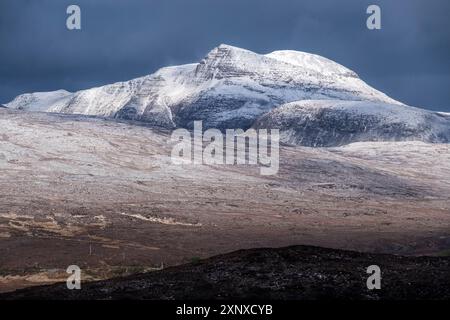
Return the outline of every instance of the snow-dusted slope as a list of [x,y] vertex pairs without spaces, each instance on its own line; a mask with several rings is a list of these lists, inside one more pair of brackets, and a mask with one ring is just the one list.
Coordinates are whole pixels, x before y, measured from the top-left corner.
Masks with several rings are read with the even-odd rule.
[[281,132],[281,140],[287,143],[310,146],[337,146],[359,141],[415,141],[448,143],[450,139],[450,117],[437,113],[417,108],[401,105],[364,101],[316,100],[304,100],[283,105],[262,116],[254,125],[259,128],[278,128]]
[[61,91],[20,95],[6,106],[12,108],[41,111],[95,115],[139,120],[169,127],[180,126],[190,127],[194,120],[204,120],[204,127],[233,128],[239,127],[243,128],[250,127],[257,117],[284,103],[306,99],[365,100],[401,104],[364,83],[354,72],[332,61],[313,54],[293,51],[278,51],[265,55],[226,45],[221,45],[214,49],[199,63],[163,68],[151,75],[127,81],[72,93]]
[[56,91],[48,92],[44,92],[28,93],[20,95],[10,102],[6,106],[10,108],[17,109],[33,111],[51,111],[52,108],[57,109],[64,107],[72,97],[72,93],[65,90],[58,90]]
[[303,52],[288,50],[278,50],[280,51],[275,51],[266,55],[268,57],[276,59],[280,61],[298,66],[303,68],[312,72],[318,73],[329,76],[337,76],[352,77],[357,78],[358,76],[355,72],[333,61],[318,55]]

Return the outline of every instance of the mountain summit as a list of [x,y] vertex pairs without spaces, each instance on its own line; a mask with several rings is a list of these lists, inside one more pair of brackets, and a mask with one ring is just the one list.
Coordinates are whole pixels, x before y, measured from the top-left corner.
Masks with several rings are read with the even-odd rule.
[[[348,118],[347,109],[354,111],[355,104],[338,112],[327,113],[327,118],[319,121],[313,121],[319,106],[328,107],[336,102],[356,101],[358,106],[367,103],[376,108],[376,104],[381,104],[403,114],[419,110],[424,115],[413,119],[424,119],[425,123],[402,135],[396,131],[405,127],[387,122],[392,129],[385,130],[380,139],[416,139],[428,141],[447,142],[450,138],[449,125],[441,124],[449,119],[427,111],[408,107],[366,84],[355,72],[333,61],[314,54],[290,50],[276,51],[265,55],[223,44],[212,50],[198,63],[162,68],[155,73],[128,81],[116,83],[72,93],[62,90],[52,92],[24,94],[17,97],[6,107],[25,110],[92,115],[142,121],[155,125],[171,128],[180,127],[191,128],[195,120],[203,120],[203,128],[244,128],[273,124],[289,137],[288,142],[317,146],[334,144],[340,141],[351,142],[360,139],[378,140],[378,127],[387,124],[383,120],[384,114],[373,123],[376,129],[373,133],[358,135],[361,130],[372,130],[371,126],[355,125],[355,133],[351,127],[342,134],[350,133],[353,138],[340,138],[324,143],[323,139],[295,137],[309,135],[311,131],[303,129],[310,118],[315,127],[319,126],[320,132],[335,132],[343,115]],[[302,110],[313,108],[315,112],[289,112],[293,107],[284,107],[282,118],[277,111],[278,107],[299,101],[329,101],[330,103],[308,103],[302,106]],[[364,119],[364,111],[361,116],[355,117],[346,126]],[[301,128],[292,124],[292,120],[304,124]],[[433,124],[437,121],[439,125],[436,132]],[[285,128],[285,121],[290,123],[289,128]]]

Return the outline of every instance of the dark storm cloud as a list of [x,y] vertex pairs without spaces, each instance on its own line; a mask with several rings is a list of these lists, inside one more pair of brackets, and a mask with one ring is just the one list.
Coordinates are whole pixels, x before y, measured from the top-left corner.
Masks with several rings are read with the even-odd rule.
[[[129,0],[125,1],[101,0],[1,0],[0,5],[0,102],[7,102],[19,93],[65,88],[72,91],[131,78],[150,73],[163,66],[197,61],[211,49],[221,43],[227,43],[263,53],[279,49],[292,49],[316,53],[332,59],[356,71],[365,81],[391,96],[408,104],[439,110],[450,110],[450,18],[450,1],[388,0],[381,1],[349,0],[269,0]],[[68,31],[65,26],[66,9],[69,4],[78,4],[82,10],[82,31]],[[365,27],[366,9],[369,4],[379,4],[382,10],[382,30],[370,31]]]

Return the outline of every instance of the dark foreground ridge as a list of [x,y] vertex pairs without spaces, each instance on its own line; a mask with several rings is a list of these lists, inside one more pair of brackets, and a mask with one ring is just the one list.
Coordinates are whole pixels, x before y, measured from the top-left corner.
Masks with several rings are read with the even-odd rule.
[[[68,290],[65,283],[24,289],[0,295],[0,299],[184,299],[308,299],[338,299],[342,300],[359,299],[367,300],[390,299],[450,299],[450,257],[406,257],[391,255],[363,253],[306,246],[294,246],[283,248],[268,248],[243,250],[214,257],[194,263],[168,268],[160,271],[89,283],[82,283],[82,290]],[[382,271],[381,290],[368,290],[366,284],[368,275],[366,271],[369,265],[378,265]]]

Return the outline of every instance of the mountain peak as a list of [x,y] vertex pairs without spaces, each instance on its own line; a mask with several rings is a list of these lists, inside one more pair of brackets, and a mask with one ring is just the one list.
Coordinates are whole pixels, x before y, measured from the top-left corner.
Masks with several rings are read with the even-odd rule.
[[208,65],[216,70],[220,66],[226,65],[228,69],[237,66],[241,69],[243,68],[253,70],[260,67],[272,69],[287,68],[282,65],[289,64],[296,68],[300,68],[306,73],[332,77],[342,77],[359,78],[357,74],[353,71],[334,61],[315,54],[300,51],[290,50],[279,50],[266,54],[259,54],[249,50],[226,44],[221,44],[209,52],[206,57],[202,60],[201,64]]
[[208,53],[204,59],[205,60],[223,60],[224,58],[229,59],[231,59],[241,57],[247,55],[253,56],[255,59],[258,55],[258,54],[248,50],[233,46],[226,44],[220,44],[220,45],[214,48]]
[[222,43],[223,44],[221,44],[212,50],[216,49],[232,51],[250,52],[249,50],[234,46]]
[[222,43],[218,46],[217,47],[217,48],[228,49],[232,50],[236,49],[239,50],[245,50],[239,47],[234,46],[223,43]]

